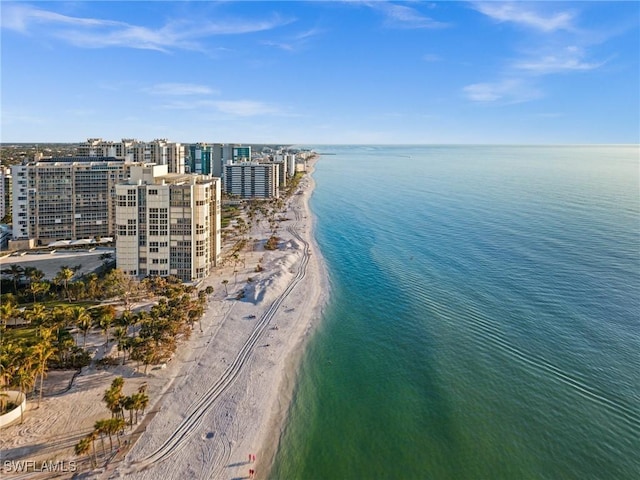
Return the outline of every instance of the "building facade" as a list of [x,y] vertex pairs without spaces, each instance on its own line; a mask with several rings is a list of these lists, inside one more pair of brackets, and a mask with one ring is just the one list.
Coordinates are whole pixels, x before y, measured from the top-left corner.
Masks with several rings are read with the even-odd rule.
[[123,139],[119,142],[105,141],[100,138],[91,138],[78,146],[78,156],[87,157],[110,157],[136,163],[140,162],[147,163],[154,163],[168,166],[169,173],[185,173],[185,147],[179,143],[170,142],[166,139],[156,139],[150,142],[144,142],[133,139]]
[[220,179],[206,175],[190,174],[169,174],[166,166],[154,165],[132,166],[130,181],[116,186],[116,259],[117,267],[129,274],[142,277],[174,275],[186,282],[195,282],[207,277],[220,258],[221,244],[220,210],[221,188]]
[[54,241],[113,236],[115,229],[115,185],[126,180],[131,165],[111,157],[61,157],[41,159],[27,164],[12,166],[13,194],[12,214],[13,218],[13,238],[17,240],[36,239],[38,244],[47,244]]
[[0,166],[0,220],[5,217],[8,213],[12,213],[12,182],[11,169],[8,167]]
[[188,146],[188,169],[190,173],[202,174],[213,175],[214,146],[202,143],[199,143]]
[[247,199],[252,198],[260,198],[262,199],[279,197],[279,164],[273,163],[242,162],[244,163],[229,163],[225,165],[224,181],[226,193]]
[[233,163],[251,162],[252,158],[251,146],[238,146],[232,145],[232,159]]

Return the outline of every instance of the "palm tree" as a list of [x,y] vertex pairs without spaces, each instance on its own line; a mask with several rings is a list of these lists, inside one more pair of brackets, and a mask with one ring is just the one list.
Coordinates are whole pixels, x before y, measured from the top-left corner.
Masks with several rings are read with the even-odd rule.
[[13,303],[7,302],[3,302],[0,306],[0,320],[2,331],[2,340],[4,337],[4,331],[8,323],[19,316],[20,312]]
[[107,432],[107,425],[108,419],[101,419],[103,420],[99,420],[94,423],[94,433],[100,435],[103,451],[103,455],[106,454],[104,443],[104,436]]
[[54,282],[58,284],[63,286],[68,301],[70,302],[69,283],[75,274],[74,270],[66,266],[62,266],[59,272],[54,278]]
[[38,296],[47,293],[50,288],[50,284],[46,282],[42,282],[38,281],[36,282],[32,281],[29,285],[29,291],[32,295],[34,304],[36,301]]
[[96,273],[92,273],[87,276],[85,283],[85,287],[86,293],[88,298],[93,300],[98,299],[101,295],[101,291],[102,287],[98,277]]
[[11,276],[13,281],[14,289],[14,293],[18,294],[18,284],[24,275],[24,268],[21,266],[16,264],[12,264],[7,268],[2,270],[1,273],[7,274]]
[[90,436],[85,436],[75,445],[74,450],[75,454],[79,456],[87,454],[91,460],[92,465],[93,467],[93,459],[89,454],[91,447],[92,440]]
[[105,392],[103,396],[103,400],[106,404],[108,409],[112,412],[112,418],[117,418],[122,412],[122,407],[120,401],[122,397],[122,388],[124,384],[124,379],[121,377],[116,377],[112,382],[111,387],[107,390]]
[[122,405],[125,410],[129,411],[129,425],[132,426],[133,424],[133,411],[135,408],[135,404],[133,395],[129,396],[127,396],[123,398]]
[[106,344],[106,348],[108,348],[109,342],[109,329],[112,323],[115,318],[115,308],[111,305],[99,307],[96,319],[98,324],[102,330],[105,334]]
[[24,267],[24,276],[29,279],[29,290],[33,295],[33,302],[35,303],[37,294],[42,292],[43,288],[42,281],[44,277],[44,272],[34,267]]
[[[35,373],[30,364],[26,364],[18,370],[16,379],[19,387],[20,392],[26,397],[27,391],[31,389],[35,382]],[[23,423],[23,417],[24,413],[21,402],[21,423]]]
[[56,336],[60,336],[60,331],[66,327],[70,326],[72,321],[72,307],[65,305],[56,305],[50,315],[50,320],[47,324],[56,329]]
[[34,267],[25,267],[24,270],[24,275],[29,278],[29,279],[31,283],[35,282],[39,282],[43,280],[45,275],[44,272]]
[[124,328],[127,335],[129,327],[135,324],[137,320],[136,315],[129,311],[124,310],[119,318],[117,318],[116,323]]
[[43,393],[43,380],[47,370],[46,365],[49,358],[55,353],[55,349],[51,343],[51,335],[52,333],[50,329],[43,329],[41,335],[41,341],[33,347],[33,353],[37,362],[37,367],[36,374],[40,373],[40,385],[38,402],[37,406],[39,408]]
[[83,332],[83,348],[87,347],[86,346],[86,336],[92,325],[92,321],[91,317],[85,308],[80,306],[76,306],[71,309],[70,317],[72,322],[78,329],[78,330]]
[[89,434],[88,433],[87,438],[91,441],[93,454],[92,464],[94,468],[97,466],[97,454],[95,446],[95,441],[97,437],[98,433],[94,430]]
[[29,309],[24,311],[24,316],[26,320],[38,327],[38,333],[39,335],[42,326],[47,317],[47,311],[43,304],[35,304]]
[[13,383],[14,377],[22,365],[23,349],[21,345],[14,343],[4,343],[0,351],[0,387],[4,388]]
[[148,395],[142,391],[140,391],[131,395],[133,408],[135,411],[135,423],[139,422],[138,421],[138,412],[141,411],[144,415],[144,411],[148,405],[149,399]]
[[113,337],[114,341],[116,341],[118,346],[117,351],[118,349],[118,355],[119,357],[119,352],[123,350],[123,347],[124,339],[127,338],[127,333],[125,328],[121,326],[117,326],[113,331]]
[[113,449],[111,438],[112,435],[116,435],[118,442],[118,447],[122,446],[121,445],[120,438],[118,434],[120,432],[123,430],[126,424],[125,420],[122,418],[112,418],[107,420],[106,429],[109,436],[110,444],[111,449]]

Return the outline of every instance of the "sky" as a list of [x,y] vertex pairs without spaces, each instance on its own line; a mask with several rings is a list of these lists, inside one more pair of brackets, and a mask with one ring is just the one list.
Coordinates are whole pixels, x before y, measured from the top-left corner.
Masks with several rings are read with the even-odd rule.
[[96,137],[114,141],[129,137],[148,142],[159,137],[178,142],[314,144],[351,143],[404,144],[575,144],[640,143],[640,2],[539,2],[312,1],[302,2],[196,1],[188,2],[142,1],[1,2],[1,142],[80,142]]

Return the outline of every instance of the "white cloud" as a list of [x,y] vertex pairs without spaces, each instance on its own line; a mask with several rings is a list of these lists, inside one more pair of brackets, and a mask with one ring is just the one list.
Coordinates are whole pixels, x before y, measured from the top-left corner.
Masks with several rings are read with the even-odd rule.
[[386,16],[386,25],[391,27],[411,29],[430,28],[440,28],[448,26],[446,23],[439,22],[420,13],[417,9],[403,5],[399,5],[384,1],[364,2],[363,4],[380,12]]
[[269,40],[261,42],[264,45],[278,48],[290,52],[298,51],[304,48],[312,38],[325,32],[322,30],[317,28],[313,28],[294,35],[283,41],[269,41]]
[[205,85],[182,83],[160,83],[144,89],[142,90],[147,93],[155,95],[170,95],[174,96],[193,95],[203,95],[218,94],[219,92]]
[[6,126],[18,124],[28,124],[39,125],[45,123],[45,118],[40,116],[35,116],[23,113],[24,112],[15,113],[17,112],[11,112],[4,109],[2,113],[1,119],[1,123]]
[[423,55],[422,59],[427,62],[436,62],[441,61],[441,59],[438,55],[434,54],[426,54],[424,55]]
[[127,25],[122,22],[87,18],[71,17],[44,10],[38,9],[27,5],[13,4],[7,4],[3,4],[1,26],[4,28],[22,32],[26,32],[31,23],[44,24],[58,24],[87,27],[103,27],[107,26],[116,27]]
[[287,51],[292,52],[296,50],[296,46],[292,43],[281,42],[273,41],[262,41],[261,43],[266,46],[274,47],[283,50]]
[[28,34],[33,25],[38,26],[37,35],[50,35],[78,47],[89,48],[122,47],[168,52],[175,49],[194,50],[204,50],[198,40],[209,36],[220,35],[242,34],[269,30],[290,23],[295,20],[275,15],[267,19],[250,20],[229,18],[212,21],[200,18],[196,21],[174,20],[158,28],[150,28],[118,21],[68,16],[26,5],[14,4],[3,4],[1,27]]
[[249,100],[239,100],[235,101],[223,101],[213,102],[216,108],[223,113],[239,116],[251,116],[271,114],[276,114],[281,113],[279,109],[271,105],[262,102]]
[[204,100],[184,101],[173,101],[162,106],[162,108],[176,110],[210,110],[234,116],[245,117],[265,115],[286,116],[295,116],[295,115],[287,113],[281,108],[275,105],[264,102],[251,100],[212,100],[202,99]]
[[514,63],[513,67],[533,74],[545,74],[593,70],[603,65],[603,63],[590,63],[583,60],[584,54],[583,50],[575,46],[571,46],[551,54],[544,55],[534,59],[524,60]]
[[507,79],[499,82],[489,83],[477,83],[469,85],[463,88],[464,95],[470,100],[475,102],[487,104],[491,103],[510,104],[527,102],[541,97],[542,95],[539,90],[520,79]]
[[[511,2],[479,2],[474,4],[476,10],[500,22],[510,22],[523,25],[538,30],[545,32],[552,32],[558,30],[573,30],[573,21],[575,16],[572,12],[564,11],[548,14],[541,13],[533,9],[533,4],[529,3]],[[537,8],[542,4],[535,4]]]

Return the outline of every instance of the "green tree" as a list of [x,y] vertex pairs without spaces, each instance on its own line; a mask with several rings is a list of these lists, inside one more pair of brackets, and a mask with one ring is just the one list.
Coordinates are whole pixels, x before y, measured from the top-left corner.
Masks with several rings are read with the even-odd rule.
[[[124,350],[123,346],[124,342],[127,337],[127,332],[125,327],[119,326],[113,330],[113,335],[114,341],[116,341],[118,346],[117,351],[118,349],[118,355],[119,357],[119,352]],[[123,360],[123,364],[124,366],[124,362]]]
[[118,445],[120,448],[121,444],[120,439],[118,433],[123,430],[126,424],[125,420],[122,418],[112,418],[107,420],[106,427],[106,431],[109,436],[110,446],[111,450],[113,450],[112,439],[112,435],[116,435],[118,441]]
[[33,347],[33,352],[37,367],[36,373],[40,375],[40,385],[38,403],[37,405],[39,409],[43,393],[43,381],[47,371],[47,362],[51,356],[53,356],[56,351],[51,342],[52,331],[48,329],[41,329],[41,335],[40,342]]
[[93,458],[89,454],[91,447],[92,441],[90,436],[85,436],[75,445],[74,450],[75,454],[79,456],[86,454],[90,459],[92,464],[92,467],[95,468],[95,466],[93,462]]
[[124,383],[124,379],[121,377],[116,377],[112,382],[110,388],[106,390],[103,396],[103,400],[112,414],[112,418],[119,418],[122,414],[121,397],[122,399],[122,390]]
[[18,310],[14,304],[10,302],[3,302],[0,306],[0,317],[1,327],[0,334],[0,342],[4,342],[4,333],[7,325],[13,320],[19,317],[21,314],[20,310]]
[[38,328],[38,336],[47,318],[47,310],[45,306],[41,304],[34,304],[31,308],[25,309],[24,314],[24,318],[30,323]]
[[50,284],[48,282],[32,281],[29,285],[28,289],[31,294],[33,299],[34,304],[37,300],[38,296],[44,295],[48,292],[50,288]]
[[71,315],[70,315],[72,323],[83,333],[83,348],[87,347],[86,346],[86,336],[92,325],[92,318],[84,307],[76,306],[71,309]]
[[108,427],[107,425],[108,419],[103,419],[95,422],[94,425],[94,433],[100,436],[101,443],[102,445],[103,455],[105,455],[106,451],[104,443],[104,437],[107,433]]
[[91,310],[93,315],[96,323],[101,329],[105,335],[106,344],[106,348],[108,348],[109,342],[109,330],[116,317],[116,311],[114,305],[104,305]]
[[10,275],[12,278],[14,290],[14,293],[18,294],[18,284],[24,275],[24,268],[17,264],[12,264],[7,268],[2,270],[1,273]]
[[107,274],[105,278],[105,288],[109,297],[118,297],[123,303],[126,310],[131,310],[131,302],[140,294],[142,289],[139,281],[134,277],[125,273],[119,269],[114,269]]
[[62,266],[59,272],[54,278],[55,283],[62,286],[65,292],[67,299],[67,301],[71,302],[70,294],[69,289],[69,283],[75,275],[74,271],[70,268],[66,266]]

